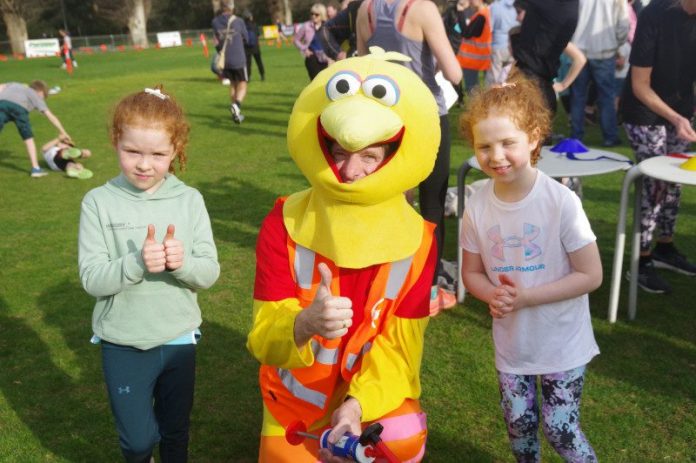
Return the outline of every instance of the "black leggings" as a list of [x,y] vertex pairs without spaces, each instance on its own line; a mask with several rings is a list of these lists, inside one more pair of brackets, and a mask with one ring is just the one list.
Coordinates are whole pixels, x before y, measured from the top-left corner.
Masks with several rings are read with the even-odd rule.
[[448,186],[450,165],[450,144],[448,115],[441,115],[440,122],[441,140],[433,170],[429,176],[419,185],[419,197],[421,216],[430,222],[434,223],[437,227],[435,233],[438,249],[438,259],[437,270],[434,276],[433,284],[437,283],[437,277],[441,269],[440,259],[441,259],[445,236],[444,219],[444,204]]
[[247,63],[248,77],[250,78],[252,74],[252,55],[254,59],[259,70],[262,81],[265,76],[265,71],[259,47],[258,46],[253,49],[246,49],[246,59]]
[[324,69],[329,65],[326,63],[319,62],[315,54],[313,54],[305,58],[305,66],[307,70],[310,80],[313,80],[316,75]]

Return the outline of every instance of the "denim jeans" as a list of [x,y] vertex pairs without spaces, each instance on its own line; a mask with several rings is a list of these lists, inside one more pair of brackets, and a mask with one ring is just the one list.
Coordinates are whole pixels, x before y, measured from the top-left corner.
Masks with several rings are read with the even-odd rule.
[[571,137],[582,140],[584,133],[584,110],[587,100],[588,89],[590,80],[594,80],[597,90],[597,101],[599,112],[599,121],[605,144],[613,143],[619,140],[616,116],[616,111],[614,106],[615,90],[615,58],[606,59],[589,59],[571,87]]

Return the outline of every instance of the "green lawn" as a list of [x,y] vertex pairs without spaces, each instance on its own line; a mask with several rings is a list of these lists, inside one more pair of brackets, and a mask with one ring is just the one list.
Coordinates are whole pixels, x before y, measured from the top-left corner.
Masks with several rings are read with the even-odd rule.
[[[258,228],[276,197],[296,191],[308,185],[288,156],[284,132],[293,102],[308,80],[300,55],[291,48],[263,48],[268,80],[252,82],[244,108],[247,120],[237,127],[229,119],[227,90],[215,81],[199,48],[185,48],[78,56],[80,66],[70,78],[60,68],[58,58],[0,62],[1,81],[27,81],[40,78],[63,89],[47,103],[79,145],[93,149],[94,156],[85,163],[96,175],[88,181],[71,180],[55,172],[43,179],[31,179],[23,145],[12,124],[0,133],[0,372],[0,462],[116,462],[121,458],[102,380],[99,349],[90,344],[92,300],[80,287],[77,269],[77,234],[80,200],[86,192],[118,174],[118,166],[107,137],[109,111],[122,95],[161,83],[181,101],[192,125],[188,171],[180,177],[203,193],[212,219],[223,272],[216,286],[200,294],[204,336],[198,351],[198,380],[192,427],[191,460],[195,462],[255,462],[262,409],[256,385],[257,366],[244,347],[251,316],[255,240]],[[598,237],[605,271],[604,285],[590,297],[595,333],[602,352],[589,366],[582,409],[583,427],[602,462],[696,462],[696,303],[696,279],[668,274],[675,294],[662,297],[640,293],[637,321],[626,321],[626,287],[622,289],[619,323],[606,323],[610,274],[622,173],[586,179],[584,205]],[[429,463],[512,461],[498,404],[489,317],[483,304],[468,298],[464,304],[433,319],[428,330],[423,367],[423,403],[429,415],[430,436],[427,457]],[[696,190],[685,187],[677,241],[682,250],[696,259]],[[456,134],[457,109],[451,115],[453,144],[451,185],[455,184],[456,167],[471,153]],[[44,117],[31,115],[38,143],[52,138],[56,132]],[[447,257],[455,260],[455,219],[449,219]],[[546,445],[544,461],[561,461]],[[601,141],[595,127],[586,140],[591,144]],[[567,132],[563,116],[556,129]]]

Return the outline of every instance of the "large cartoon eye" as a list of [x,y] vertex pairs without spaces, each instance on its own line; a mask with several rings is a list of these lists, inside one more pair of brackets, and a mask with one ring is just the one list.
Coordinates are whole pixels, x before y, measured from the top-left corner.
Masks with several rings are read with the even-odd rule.
[[398,102],[400,94],[397,84],[389,77],[381,75],[369,76],[363,83],[362,87],[364,94],[369,97],[374,99],[387,106],[393,106]]
[[346,71],[342,71],[333,76],[328,82],[326,86],[326,92],[329,99],[335,101],[345,97],[354,95],[360,90],[360,78],[354,73]]

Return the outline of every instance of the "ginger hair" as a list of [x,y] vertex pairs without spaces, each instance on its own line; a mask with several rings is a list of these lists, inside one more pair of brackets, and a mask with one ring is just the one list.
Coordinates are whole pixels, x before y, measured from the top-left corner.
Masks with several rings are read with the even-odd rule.
[[[115,107],[109,133],[112,145],[116,147],[125,127],[130,126],[146,127],[165,130],[169,135],[180,171],[184,171],[187,163],[186,147],[188,142],[190,127],[186,119],[182,108],[171,94],[165,93],[159,84],[156,88],[165,98],[142,91],[124,97]],[[169,165],[169,172],[174,173],[174,161]]]
[[517,72],[504,85],[474,91],[467,103],[466,109],[459,118],[459,127],[461,135],[474,147],[473,129],[474,125],[491,115],[505,116],[510,117],[519,129],[527,134],[530,140],[538,140],[537,146],[530,155],[531,166],[535,166],[539,158],[543,142],[551,131],[551,113],[537,84]]

